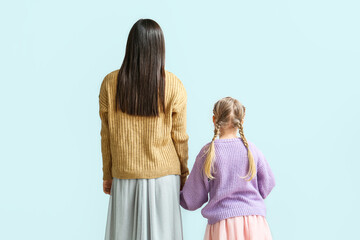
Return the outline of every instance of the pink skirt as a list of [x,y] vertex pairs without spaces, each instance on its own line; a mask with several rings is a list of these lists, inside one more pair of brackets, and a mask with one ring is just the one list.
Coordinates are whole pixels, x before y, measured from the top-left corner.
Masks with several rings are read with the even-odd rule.
[[253,215],[251,216],[243,216],[231,218],[223,220],[211,225],[207,225],[205,233],[204,240],[272,240],[271,233],[267,222],[264,216]]

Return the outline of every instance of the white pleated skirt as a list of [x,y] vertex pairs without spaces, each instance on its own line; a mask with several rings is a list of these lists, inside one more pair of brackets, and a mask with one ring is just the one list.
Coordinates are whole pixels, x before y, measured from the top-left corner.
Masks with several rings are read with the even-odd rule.
[[121,179],[113,178],[112,186],[110,195],[108,213],[105,236],[105,240],[183,240],[181,215],[179,202],[180,182],[180,176],[176,175],[170,175],[154,179]]

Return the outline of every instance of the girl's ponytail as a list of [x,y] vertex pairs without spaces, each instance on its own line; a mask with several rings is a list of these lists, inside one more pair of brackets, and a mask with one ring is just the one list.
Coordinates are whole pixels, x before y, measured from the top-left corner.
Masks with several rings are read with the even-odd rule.
[[217,137],[219,134],[220,129],[220,125],[218,124],[215,125],[214,136],[209,146],[206,159],[204,165],[204,172],[208,179],[214,179],[213,175],[211,173],[213,164],[213,160],[215,157],[215,151],[214,142]]
[[256,168],[254,159],[252,154],[249,148],[249,145],[246,139],[243,131],[243,127],[241,121],[238,125],[239,131],[240,136],[244,144],[247,149],[249,165],[249,167],[247,175],[241,178],[248,178],[247,181],[251,181],[255,176],[256,172]]

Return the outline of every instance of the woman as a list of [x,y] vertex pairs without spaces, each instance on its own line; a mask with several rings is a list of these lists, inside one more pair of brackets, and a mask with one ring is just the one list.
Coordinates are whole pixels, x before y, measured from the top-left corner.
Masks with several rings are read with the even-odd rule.
[[179,201],[179,193],[189,172],[187,167],[188,151],[188,136],[186,132],[186,106],[187,96],[183,85],[179,79],[173,74],[164,70],[165,60],[165,47],[163,34],[161,28],[155,21],[148,19],[141,19],[135,23],[128,36],[125,56],[121,68],[108,74],[103,80],[100,90],[99,98],[101,125],[101,140],[103,164],[103,188],[105,193],[110,195],[108,215],[105,240],[130,239],[174,240],[182,239],[182,228]]

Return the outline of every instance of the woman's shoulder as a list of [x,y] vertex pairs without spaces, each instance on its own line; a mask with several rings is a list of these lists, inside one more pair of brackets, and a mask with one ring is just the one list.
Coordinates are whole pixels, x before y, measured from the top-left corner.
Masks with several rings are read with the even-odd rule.
[[109,82],[115,79],[117,79],[118,73],[119,73],[119,69],[115,70],[105,75],[104,80],[103,78],[103,82]]
[[101,84],[101,90],[102,92],[106,91],[111,93],[115,93],[116,91],[117,82],[117,78],[119,70],[120,69],[118,69],[106,74],[106,75],[103,80]]
[[173,80],[180,81],[177,76],[173,73],[167,70],[165,70],[165,76],[167,80]]
[[167,70],[165,70],[165,75],[166,83],[171,85],[179,87],[184,88],[184,90],[185,90],[184,86],[181,80],[173,73]]
[[169,71],[166,70],[165,73],[165,85],[166,91],[168,95],[170,98],[168,99],[172,99],[178,102],[181,102],[186,100],[187,98],[187,93],[185,88],[183,84],[179,78],[173,73]]
[[102,82],[101,85],[101,89],[111,89],[115,87],[116,86],[117,78],[119,70],[120,69],[118,69],[109,73],[104,77]]

